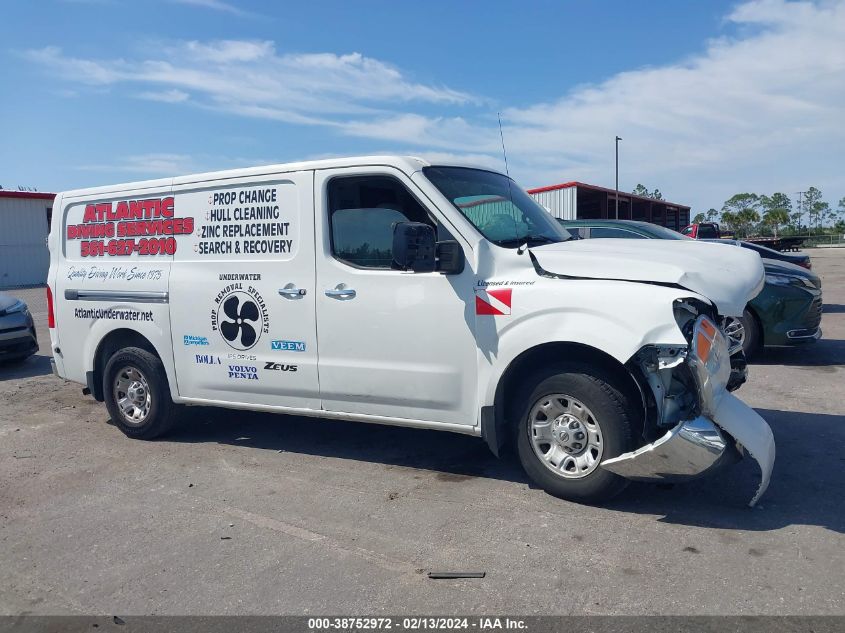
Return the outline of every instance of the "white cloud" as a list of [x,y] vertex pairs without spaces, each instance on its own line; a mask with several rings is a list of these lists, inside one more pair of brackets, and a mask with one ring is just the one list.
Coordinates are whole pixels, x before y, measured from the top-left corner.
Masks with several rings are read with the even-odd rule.
[[219,0],[171,0],[178,4],[188,5],[194,7],[208,9],[242,17],[252,15],[251,13],[240,8],[230,3]]
[[180,90],[172,89],[171,90],[155,91],[150,91],[139,93],[138,97],[142,99],[167,103],[180,103],[188,100],[190,96],[189,94]]
[[[661,189],[669,198],[701,208],[716,206],[737,191],[793,193],[812,184],[822,187],[831,201],[845,195],[841,174],[845,151],[845,2],[791,3],[774,0],[759,0],[738,5],[725,21],[746,35],[725,37],[707,42],[703,52],[676,63],[624,72],[599,83],[578,87],[554,101],[503,110],[504,134],[513,173],[526,186],[580,180],[613,187],[614,177],[614,137],[620,134],[620,187],[630,191],[638,181]],[[418,146],[460,152],[468,148],[500,156],[495,118],[485,120],[392,114],[344,126],[345,133]]]
[[169,176],[182,173],[189,173],[197,170],[197,165],[192,157],[184,154],[166,153],[150,153],[125,156],[113,162],[98,164],[85,164],[73,166],[79,171],[123,172],[151,177],[156,176]]
[[222,40],[209,43],[203,43],[196,41],[188,41],[181,46],[170,50],[174,54],[183,54],[196,62],[208,62],[220,64],[240,62],[253,62],[258,60],[271,58],[275,54],[273,42],[267,41],[231,40]]
[[279,161],[267,158],[220,156],[222,155],[171,153],[140,153],[121,157],[113,162],[74,165],[73,169],[86,172],[124,173],[133,178],[140,177],[148,178],[173,176],[179,174],[196,173],[264,164],[272,164]]
[[273,119],[295,124],[343,126],[345,117],[354,116],[371,117],[389,112],[383,108],[422,103],[450,106],[472,103],[470,95],[453,89],[414,82],[390,64],[355,53],[340,55],[330,53],[308,54],[277,54],[272,41],[224,40],[208,42],[187,41],[161,48],[159,57],[137,60],[115,59],[85,59],[66,55],[59,47],[51,46],[24,52],[25,58],[49,69],[64,80],[95,86],[134,84],[156,89],[143,92],[144,97],[161,92],[172,97],[173,102],[190,100],[200,105],[245,116]]
[[[622,73],[596,85],[581,88],[556,101],[527,108],[506,110],[506,139],[513,154],[531,158],[527,163],[538,181],[589,178],[611,185],[613,176],[613,138],[621,135],[622,172],[629,189],[640,180],[682,199],[694,196],[698,205],[709,199],[708,190],[720,190],[713,204],[742,187],[767,191],[777,187],[787,191],[816,178],[828,178],[831,185],[841,186],[834,171],[833,151],[841,158],[845,116],[845,3],[788,3],[777,0],[760,0],[739,5],[727,18],[730,23],[749,28],[753,34],[742,38],[723,38],[709,42],[704,52],[680,63]],[[579,156],[583,166],[571,165],[565,174],[554,168],[572,156]]]
[[[504,109],[502,119],[512,174],[526,186],[576,179],[613,186],[614,136],[620,134],[620,185],[629,191],[637,182],[661,189],[667,197],[699,207],[716,206],[738,190],[795,192],[811,184],[821,187],[832,201],[844,195],[841,172],[845,151],[845,0],[810,2],[753,0],[737,5],[724,19],[728,35],[703,43],[700,53],[659,66],[634,69],[576,88],[548,102]],[[356,53],[279,54],[272,42],[244,40],[178,43],[149,58],[98,60],[71,57],[54,46],[26,52],[25,56],[74,84],[103,87],[130,83],[142,87],[141,97],[176,103],[184,102],[237,115],[332,129],[338,134],[371,140],[373,148],[386,145],[436,156],[472,156],[475,162],[501,166],[501,149],[494,108],[480,98],[453,88],[416,82],[391,64]]]

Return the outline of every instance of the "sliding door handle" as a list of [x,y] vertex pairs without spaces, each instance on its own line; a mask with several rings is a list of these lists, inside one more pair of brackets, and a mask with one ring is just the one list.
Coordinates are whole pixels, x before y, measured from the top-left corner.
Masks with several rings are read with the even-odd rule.
[[289,283],[285,287],[278,290],[278,294],[283,297],[291,299],[295,299],[306,295],[307,291],[304,289],[299,289],[294,285]]

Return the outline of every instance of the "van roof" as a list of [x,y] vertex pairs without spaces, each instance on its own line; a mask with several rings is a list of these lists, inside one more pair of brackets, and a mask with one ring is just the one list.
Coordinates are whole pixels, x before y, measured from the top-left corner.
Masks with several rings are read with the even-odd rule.
[[[298,171],[347,167],[376,166],[392,166],[410,175],[432,164],[421,158],[410,156],[388,155],[343,157],[259,166],[209,172],[149,180],[65,191],[61,195],[65,198],[110,194],[133,190],[156,189],[192,183]],[[456,166],[472,166],[465,163],[453,162],[447,164]],[[446,163],[438,161],[437,165],[446,165]]]

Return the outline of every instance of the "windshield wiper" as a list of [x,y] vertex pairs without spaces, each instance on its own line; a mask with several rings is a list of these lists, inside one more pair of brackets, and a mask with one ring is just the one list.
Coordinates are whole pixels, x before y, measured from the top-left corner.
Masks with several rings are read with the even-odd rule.
[[519,246],[526,244],[530,245],[535,244],[547,244],[558,243],[564,241],[563,239],[557,239],[542,235],[529,235],[521,237],[496,240],[492,240],[496,244],[505,247],[514,245]]

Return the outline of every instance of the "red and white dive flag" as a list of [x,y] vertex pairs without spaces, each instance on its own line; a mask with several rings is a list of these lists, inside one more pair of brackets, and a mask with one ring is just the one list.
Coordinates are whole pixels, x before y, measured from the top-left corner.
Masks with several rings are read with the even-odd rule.
[[489,290],[482,288],[476,288],[476,315],[483,315],[503,316],[511,314],[512,292],[512,288]]

